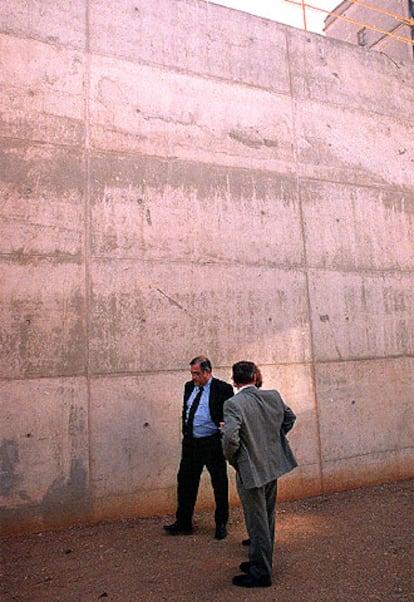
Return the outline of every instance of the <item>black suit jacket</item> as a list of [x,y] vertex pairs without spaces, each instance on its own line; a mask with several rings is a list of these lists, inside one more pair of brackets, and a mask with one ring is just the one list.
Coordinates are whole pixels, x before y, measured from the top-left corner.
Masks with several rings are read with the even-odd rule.
[[[234,395],[233,387],[229,384],[219,379],[213,377],[210,387],[209,406],[210,414],[215,424],[219,427],[219,423],[223,421],[223,405],[225,401]],[[192,381],[185,382],[182,415],[182,432],[185,433],[186,404],[195,386]]]

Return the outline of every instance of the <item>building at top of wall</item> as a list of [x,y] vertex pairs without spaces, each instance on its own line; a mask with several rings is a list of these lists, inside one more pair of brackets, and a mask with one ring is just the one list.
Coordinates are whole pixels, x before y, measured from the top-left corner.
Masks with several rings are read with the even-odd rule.
[[397,60],[414,61],[414,15],[413,0],[376,0],[375,5],[361,4],[352,0],[343,0],[325,20],[324,33],[329,37],[359,45],[371,49],[380,51]]

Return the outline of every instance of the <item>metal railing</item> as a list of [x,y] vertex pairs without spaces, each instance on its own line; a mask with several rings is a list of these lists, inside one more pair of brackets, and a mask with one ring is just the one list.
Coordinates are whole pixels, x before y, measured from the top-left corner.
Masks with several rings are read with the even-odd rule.
[[304,0],[283,0],[286,2],[297,6],[302,9],[303,23],[303,28],[307,31],[306,9],[322,12],[329,16],[346,21],[350,23],[355,24],[361,27],[375,31],[385,36],[393,37],[402,42],[407,43],[412,46],[414,52],[414,17],[412,14],[412,5],[410,11],[411,17],[406,17],[382,8],[374,6],[362,0],[348,0],[350,3],[358,5],[386,15],[395,19],[399,24],[407,26],[411,29],[411,38],[399,35],[392,31],[382,29],[372,24],[359,21],[346,16],[337,12],[327,10],[309,3]]

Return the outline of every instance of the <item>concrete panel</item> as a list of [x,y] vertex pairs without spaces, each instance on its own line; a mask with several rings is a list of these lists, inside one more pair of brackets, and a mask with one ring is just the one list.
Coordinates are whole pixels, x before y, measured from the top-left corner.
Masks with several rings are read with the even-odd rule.
[[309,333],[304,273],[249,266],[227,266],[225,274],[214,265],[168,263],[162,264],[133,261],[100,261],[92,264],[91,343],[91,373],[167,370],[183,367],[186,358],[202,352],[210,356],[217,363],[230,365],[242,356],[259,357],[263,363],[283,363],[302,362],[309,359]]
[[70,150],[43,145],[38,146],[16,141],[2,140],[0,144],[0,195],[2,199],[0,210],[0,252],[19,256],[32,255],[52,255],[56,256],[69,255],[80,259],[83,248],[83,197],[84,177],[82,163],[82,157]]
[[406,108],[414,103],[414,83],[412,75],[412,64],[397,63],[382,53],[369,52],[357,46],[346,46],[340,42],[296,30],[288,30],[287,35],[293,96],[303,101],[312,100],[341,106],[347,109],[363,110],[376,114],[380,120],[382,115],[398,118],[404,114],[404,121],[414,123],[414,116]]
[[87,409],[87,388],[85,379],[64,378],[0,382],[0,394],[2,409],[2,419],[0,425],[0,450],[2,470],[0,480],[0,515],[3,535],[12,534],[13,530],[23,532],[28,527],[46,528],[86,520],[89,506],[88,414]]
[[0,31],[9,34],[16,34],[54,44],[62,44],[71,46],[77,49],[86,49],[86,8],[87,2],[83,0],[71,0],[71,2],[56,2],[56,0],[14,0],[10,2],[6,0],[0,0]]
[[295,173],[291,98],[248,87],[211,80],[95,55],[91,60],[91,141],[94,147],[103,150],[125,151],[240,167],[274,170],[280,173]]
[[80,145],[84,137],[83,121],[84,117],[84,56],[79,52],[63,49],[31,40],[22,39],[0,34],[0,137],[38,140],[44,142],[56,142],[60,144],[71,144]]
[[83,271],[81,265],[56,259],[25,259],[18,261],[0,259],[1,274],[0,285],[0,297],[2,301],[0,308],[0,378],[21,378],[25,376],[57,376],[83,374],[86,369],[86,346],[84,312]]
[[347,109],[343,107],[308,101],[298,101],[296,105],[298,173],[304,177],[363,185],[414,187],[414,148],[410,142],[414,137],[414,125],[398,115],[393,117],[370,114],[362,108],[358,110]]
[[198,261],[262,263],[283,266],[301,265],[303,258],[303,250],[297,189],[295,180],[268,173],[229,169],[201,164],[181,162],[170,163],[157,159],[132,156],[98,155],[91,160],[92,240],[92,253],[97,256],[136,258],[147,260],[189,260]]
[[110,3],[104,0],[91,0],[90,5],[90,45],[93,52],[147,62],[233,81],[237,81],[282,92],[289,92],[290,88],[286,47],[285,27],[279,24],[197,0],[183,0],[176,2],[165,0],[150,2],[143,0],[117,0]]
[[95,496],[99,498],[132,495],[144,491],[162,490],[176,487],[176,476],[181,450],[181,412],[184,381],[189,380],[189,372],[179,372],[167,373],[160,372],[155,374],[144,374],[134,377],[111,377],[91,380],[91,453],[92,481]]
[[350,359],[391,356],[409,355],[414,353],[414,288],[412,275],[389,272],[373,274],[322,272],[312,272],[310,278],[310,295],[312,311],[312,324],[314,343],[314,353],[316,361]]
[[395,191],[385,189],[358,187],[326,182],[301,182],[301,190],[308,262],[312,267],[333,268],[348,270],[369,269],[383,270],[394,269],[409,270],[413,267],[414,247],[414,192],[406,190]]
[[399,448],[385,452],[371,453],[367,456],[341,459],[334,462],[328,462],[324,464],[324,492],[329,493],[373,485],[388,482],[401,480],[412,479],[414,472],[414,460],[413,447],[403,449]]
[[[413,465],[406,465],[406,474],[402,474],[403,458],[412,457],[414,434],[414,362],[412,358],[351,362],[316,366],[315,371],[318,396],[324,477],[326,472],[328,485],[334,480],[338,490],[342,477],[345,483],[351,478],[362,483],[380,479],[387,470],[387,479],[408,477]],[[332,483],[328,486],[332,491]]]

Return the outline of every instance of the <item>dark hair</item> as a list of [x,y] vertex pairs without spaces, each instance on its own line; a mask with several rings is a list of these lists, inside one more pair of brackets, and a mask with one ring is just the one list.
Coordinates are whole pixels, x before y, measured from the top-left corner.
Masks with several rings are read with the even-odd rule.
[[257,365],[256,368],[256,387],[258,388],[262,387],[263,383],[263,379],[261,371],[259,367]]
[[208,371],[212,372],[212,365],[210,361],[207,357],[203,356],[197,356],[190,361],[190,366],[192,366],[198,364],[200,365],[200,368],[202,372]]
[[256,366],[253,362],[247,361],[242,361],[235,363],[232,367],[233,379],[236,384],[240,384],[242,385],[252,383],[254,380],[256,372]]

